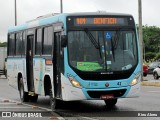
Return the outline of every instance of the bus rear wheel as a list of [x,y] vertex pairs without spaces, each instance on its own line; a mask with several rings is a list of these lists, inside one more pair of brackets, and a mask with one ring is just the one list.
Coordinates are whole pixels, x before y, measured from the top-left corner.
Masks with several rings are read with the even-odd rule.
[[30,96],[30,101],[33,102],[37,102],[38,99],[38,95],[34,95],[36,96]]
[[21,78],[20,77],[19,86],[19,91],[21,102],[28,102],[29,101],[29,97],[28,92],[25,92],[24,89],[23,79]]
[[107,107],[111,107],[115,106],[116,102],[117,104],[117,99],[110,99],[108,100],[104,100],[105,103]]

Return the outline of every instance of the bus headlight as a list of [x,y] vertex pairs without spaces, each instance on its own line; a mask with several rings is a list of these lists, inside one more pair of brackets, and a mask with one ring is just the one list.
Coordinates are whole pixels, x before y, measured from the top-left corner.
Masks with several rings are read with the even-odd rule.
[[131,86],[136,85],[139,81],[140,83],[141,76],[140,72],[139,74],[137,74],[131,82],[130,85]]
[[74,76],[68,75],[68,77],[71,83],[74,87],[82,88],[82,87],[78,81],[74,79],[76,78],[72,77]]

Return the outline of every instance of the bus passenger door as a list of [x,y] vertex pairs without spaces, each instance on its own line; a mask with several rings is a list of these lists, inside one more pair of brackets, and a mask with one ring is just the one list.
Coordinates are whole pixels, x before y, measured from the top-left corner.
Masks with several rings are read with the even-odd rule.
[[33,47],[34,35],[28,35],[27,38],[27,46],[26,61],[26,66],[27,72],[26,70],[27,74],[27,79],[28,91],[30,91],[34,92],[34,88],[33,73]]
[[61,67],[60,62],[60,58],[61,60],[60,55],[60,34],[61,34],[60,32],[56,32],[55,34],[54,32],[54,46],[53,61],[54,65],[53,63],[53,68],[54,74],[53,72],[54,78],[54,89],[56,98],[62,98],[61,93],[61,69],[60,65]]

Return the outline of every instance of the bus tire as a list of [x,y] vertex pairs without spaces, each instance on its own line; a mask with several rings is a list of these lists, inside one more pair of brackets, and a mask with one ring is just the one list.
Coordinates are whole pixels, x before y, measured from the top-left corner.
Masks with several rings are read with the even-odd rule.
[[117,99],[110,99],[108,100],[104,100],[105,103],[107,107],[111,107],[115,106],[116,102],[117,104]]
[[53,97],[53,93],[51,88],[50,91],[50,96],[49,94],[50,98],[50,102],[51,110],[53,111],[58,108],[58,104],[56,103],[58,103],[55,97]]
[[28,92],[25,92],[24,90],[24,86],[22,78],[20,78],[19,85],[19,91],[21,102],[28,102],[29,101],[29,97]]
[[38,99],[38,95],[34,95],[36,96],[30,96],[30,101],[33,102],[37,102]]

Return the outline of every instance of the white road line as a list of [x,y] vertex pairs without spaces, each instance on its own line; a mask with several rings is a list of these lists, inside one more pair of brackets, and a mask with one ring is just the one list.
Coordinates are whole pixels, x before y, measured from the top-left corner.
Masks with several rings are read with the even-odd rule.
[[100,120],[98,119],[88,117],[79,117],[83,119],[94,120]]
[[[48,111],[51,111],[51,109],[43,108],[45,107],[40,107],[37,105],[32,105],[24,103],[21,104],[28,106],[29,107],[31,107],[36,106],[41,109]],[[53,110],[53,112],[54,112],[54,111]]]
[[156,93],[160,93],[160,91],[149,91],[147,92]]
[[[28,107],[12,107],[12,108],[16,109],[14,108],[27,108],[31,107],[32,108],[34,106],[36,106],[40,109],[45,110],[50,112],[52,110],[47,108],[46,108],[38,106],[39,105],[32,105],[24,103],[21,104],[26,106]],[[78,116],[82,119],[93,120],[99,120],[97,119],[88,117]],[[9,100],[8,105],[10,101],[11,102],[13,103],[11,104],[15,104],[20,101],[10,100],[12,99],[6,99]],[[55,113],[53,114],[56,114],[58,119],[60,120],[64,120],[66,119],[62,117]],[[11,107],[0,107],[1,110],[1,108],[4,109],[9,108],[10,110]],[[4,100],[4,99],[3,98],[3,100]],[[7,103],[6,102],[6,104],[7,104]],[[53,112],[54,112],[54,111],[53,110]],[[56,111],[55,110],[55,112],[56,112]]]
[[[47,108],[36,106],[39,108],[43,110],[49,111],[49,112],[53,110]],[[66,120],[64,118],[60,116],[56,113],[53,114],[57,114],[56,115],[59,120]],[[34,105],[28,105],[30,104],[21,103],[24,105],[32,107]],[[53,112],[55,112],[54,110]]]
[[28,107],[15,107],[11,106],[13,107],[0,107],[0,109],[14,109],[19,108],[17,109],[21,108],[23,109],[24,108],[30,108]]
[[0,105],[4,105],[2,104],[7,105],[18,105],[16,103],[4,102],[2,103],[0,103]]

